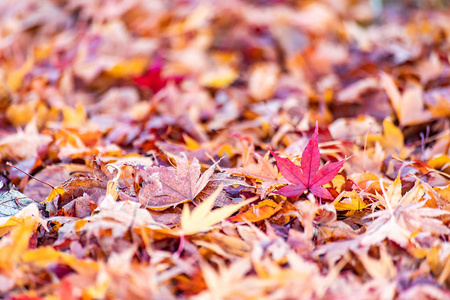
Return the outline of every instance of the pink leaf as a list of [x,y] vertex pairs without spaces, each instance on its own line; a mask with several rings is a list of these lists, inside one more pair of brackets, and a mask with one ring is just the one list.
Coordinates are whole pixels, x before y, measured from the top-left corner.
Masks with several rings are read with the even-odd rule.
[[285,158],[282,158],[274,153],[272,149],[268,148],[271,153],[277,161],[277,165],[282,175],[289,181],[297,184],[301,183],[304,185],[306,185],[305,179],[303,174],[300,168],[291,161]]
[[319,169],[320,161],[320,155],[317,138],[318,134],[318,126],[316,122],[315,130],[302,155],[300,167],[298,166],[291,161],[285,158],[282,158],[274,153],[272,149],[268,148],[276,160],[277,161],[277,165],[281,173],[289,182],[293,183],[293,185],[284,186],[275,193],[289,197],[299,196],[307,190],[317,197],[325,199],[333,199],[333,198],[329,191],[321,186],[331,181],[337,174],[343,165],[344,161],[329,163]]
[[307,190],[306,186],[302,185],[302,183],[297,184],[299,185],[288,185],[283,187],[274,193],[279,194],[288,197],[294,197],[302,194]]
[[309,187],[309,191],[317,197],[325,199],[333,200],[333,198],[331,194],[326,188],[319,186]]
[[316,174],[313,178],[310,183],[311,186],[316,185],[320,186],[329,182],[334,178],[342,167],[345,160],[337,162],[331,163],[329,163],[323,166]]
[[318,171],[320,163],[320,155],[319,151],[317,138],[318,132],[318,127],[316,122],[316,125],[314,133],[307,145],[302,155],[301,162],[301,168],[303,175],[304,173],[307,180],[305,184],[308,186],[312,185],[311,181],[313,180],[313,176]]

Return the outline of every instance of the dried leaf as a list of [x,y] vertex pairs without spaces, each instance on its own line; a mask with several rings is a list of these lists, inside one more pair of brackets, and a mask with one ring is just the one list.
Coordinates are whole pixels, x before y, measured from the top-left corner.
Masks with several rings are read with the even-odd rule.
[[239,214],[229,219],[230,221],[243,222],[247,221],[250,222],[257,222],[263,220],[268,219],[282,208],[282,203],[277,203],[272,200],[265,200],[260,202],[256,205],[251,207],[246,211]]
[[[364,209],[369,206],[361,199],[361,197],[357,194],[356,190],[351,192],[345,192],[338,198],[333,202],[334,206],[337,210],[348,210],[348,211],[345,216],[350,216],[354,214],[356,212]],[[349,201],[345,202],[344,203],[345,199],[349,199]]]
[[181,218],[181,232],[185,235],[191,235],[209,229],[213,225],[218,223],[224,220],[234,213],[242,207],[250,203],[256,199],[249,199],[238,204],[226,206],[215,210],[211,211],[215,200],[218,196],[222,190],[222,188],[219,188],[192,211],[190,211],[187,205],[184,206]]
[[144,180],[143,186],[138,197],[139,201],[151,209],[161,210],[194,200],[199,193],[204,189],[208,182],[214,171],[215,165],[211,166],[206,172],[200,175],[200,164],[196,158],[189,165],[186,155],[182,152],[182,157],[177,160],[177,165],[176,169],[171,167],[153,167],[140,170],[139,174]]
[[407,85],[407,89],[401,95],[394,81],[393,77],[385,73],[381,73],[381,79],[382,83],[389,97],[397,115],[402,126],[418,124],[426,122],[433,118],[430,112],[424,109],[423,104],[423,92],[420,85],[413,83]]
[[0,193],[0,217],[14,216],[18,213],[25,207],[33,203],[37,205],[39,209],[43,209],[43,205],[27,197],[23,194],[18,191],[14,190],[9,191],[4,193]]

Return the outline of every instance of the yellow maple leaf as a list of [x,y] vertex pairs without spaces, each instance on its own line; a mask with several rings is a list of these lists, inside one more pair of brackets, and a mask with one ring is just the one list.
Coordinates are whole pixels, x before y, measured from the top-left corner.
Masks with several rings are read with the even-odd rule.
[[[369,206],[365,203],[357,193],[356,191],[353,191],[349,192],[344,192],[341,197],[337,198],[333,203],[337,211],[338,210],[348,210],[348,211],[345,216],[349,216],[353,215],[356,211],[359,211]],[[351,203],[341,202],[339,201],[342,199],[349,199]]]
[[367,137],[367,141],[369,144],[377,142],[383,147],[383,150],[390,154],[395,154],[393,153],[399,154],[400,158],[404,158],[408,157],[411,152],[411,149],[406,148],[404,144],[404,136],[402,132],[390,119],[387,118],[383,120],[383,135],[377,134],[369,134]]
[[61,187],[56,187],[52,189],[52,190],[48,196],[45,201],[41,202],[44,203],[51,201],[54,197],[56,197],[57,195],[61,195],[61,196],[65,194],[65,192],[64,188],[60,186]]
[[240,209],[242,207],[250,203],[256,199],[252,198],[237,204],[227,206],[211,211],[212,208],[216,199],[219,195],[223,188],[224,187],[220,187],[192,211],[190,211],[187,204],[184,206],[181,218],[181,233],[184,235],[191,235],[208,230],[212,226],[224,220]]
[[413,188],[406,193],[402,197],[402,184],[400,178],[400,171],[393,183],[389,186],[384,193],[384,188],[382,188],[383,192],[383,196],[376,193],[376,197],[384,207],[390,207],[394,209],[400,206],[419,202],[424,194],[424,190],[423,186],[419,182],[419,180],[417,180]]

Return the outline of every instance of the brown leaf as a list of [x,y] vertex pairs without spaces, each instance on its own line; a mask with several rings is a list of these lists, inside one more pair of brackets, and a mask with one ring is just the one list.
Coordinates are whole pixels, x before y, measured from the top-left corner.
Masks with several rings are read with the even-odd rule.
[[[90,171],[90,169],[83,165],[73,164],[62,164],[56,165],[49,166],[37,173],[35,177],[54,186],[58,186],[70,178],[70,173],[73,172],[85,173],[86,171]],[[43,202],[51,192],[52,188],[34,179],[31,179],[25,187],[24,192],[27,196],[39,202]]]
[[178,167],[157,167],[145,168],[139,171],[139,176],[144,179],[143,184],[138,196],[139,202],[154,210],[162,210],[176,205],[194,200],[197,195],[204,189],[213,173],[216,165],[211,166],[205,173],[201,174],[200,169],[200,165],[197,159],[194,159],[190,165],[186,156],[183,152],[182,157],[176,161]]

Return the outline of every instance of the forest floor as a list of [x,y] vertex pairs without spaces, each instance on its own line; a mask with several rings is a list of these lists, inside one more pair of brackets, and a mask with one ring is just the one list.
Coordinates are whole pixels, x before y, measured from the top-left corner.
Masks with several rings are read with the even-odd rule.
[[197,0],[69,0],[0,0],[0,299],[420,299],[450,299],[450,12],[445,1],[391,1]]

